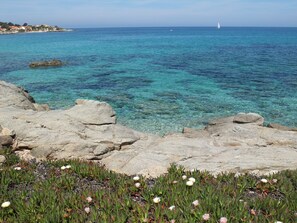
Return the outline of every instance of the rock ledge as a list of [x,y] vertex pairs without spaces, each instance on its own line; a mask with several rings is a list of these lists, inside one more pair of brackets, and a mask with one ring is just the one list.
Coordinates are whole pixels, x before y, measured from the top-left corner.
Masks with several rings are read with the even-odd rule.
[[251,172],[261,174],[267,174],[280,170],[297,168],[297,132],[291,129],[263,127],[264,118],[258,114],[250,113],[241,113],[234,116],[211,121],[204,129],[195,129],[185,128],[183,133],[175,133],[162,137],[138,132],[116,123],[116,116],[111,106],[104,102],[78,99],[73,107],[67,110],[49,110],[48,106],[36,104],[33,99],[25,90],[0,80],[0,135],[1,145],[12,145],[17,154],[24,159],[77,159],[91,160],[105,164],[107,168],[124,174],[140,174],[155,177],[166,172],[171,163],[184,166],[187,170],[196,169],[209,171],[214,174],[226,171],[240,173]]

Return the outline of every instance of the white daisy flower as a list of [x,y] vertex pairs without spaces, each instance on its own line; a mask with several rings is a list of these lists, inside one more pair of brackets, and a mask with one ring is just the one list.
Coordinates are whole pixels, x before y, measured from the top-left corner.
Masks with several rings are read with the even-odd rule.
[[154,203],[159,203],[161,201],[160,197],[155,197],[153,200]]
[[190,181],[190,180],[186,182],[186,185],[189,186],[193,186],[194,182],[193,184],[193,181]]
[[199,201],[197,200],[196,200],[192,202],[192,205],[196,207],[197,206],[199,205]]
[[173,205],[168,208],[171,212],[172,211],[175,209],[175,206]]
[[208,221],[210,218],[210,214],[204,214],[202,217],[202,218],[204,221]]
[[189,181],[192,181],[194,184],[196,180],[194,179],[196,178],[191,177],[190,176]]
[[90,207],[87,207],[83,210],[88,214],[90,213]]
[[268,183],[268,180],[263,178],[262,180],[261,178],[261,182],[264,183]]
[[135,181],[139,181],[140,177],[138,176],[134,176],[136,177],[133,177],[134,182]]
[[6,208],[10,206],[11,202],[7,201],[3,203],[2,203],[1,207],[4,208]]
[[219,222],[222,223],[227,223],[227,218],[225,217],[221,217]]
[[90,196],[86,198],[87,202],[90,203],[92,202],[92,198]]

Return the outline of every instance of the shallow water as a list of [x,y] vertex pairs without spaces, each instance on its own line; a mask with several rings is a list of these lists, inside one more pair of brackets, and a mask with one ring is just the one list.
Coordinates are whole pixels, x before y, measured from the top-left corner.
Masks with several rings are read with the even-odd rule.
[[[69,107],[74,104],[75,99],[80,98],[94,99],[110,103],[117,112],[118,122],[138,130],[162,134],[174,131],[180,131],[184,127],[200,127],[212,118],[234,114],[238,112],[257,112],[264,116],[267,122],[275,122],[290,126],[297,126],[297,28],[223,28],[219,30],[212,28],[114,28],[110,29],[76,29],[72,32],[58,33],[38,33],[0,36],[0,79],[24,86],[39,103],[48,103],[53,109]],[[28,65],[31,61],[54,59],[60,59],[67,63],[59,68],[29,69]]]

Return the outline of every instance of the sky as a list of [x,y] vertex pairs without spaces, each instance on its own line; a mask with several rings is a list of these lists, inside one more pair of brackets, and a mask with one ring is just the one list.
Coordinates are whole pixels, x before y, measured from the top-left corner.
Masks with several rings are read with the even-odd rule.
[[26,22],[30,24],[43,24],[56,25],[68,28],[114,27],[144,27],[167,26],[216,26],[217,22],[221,22],[221,26],[238,26],[243,27],[247,26],[274,27],[297,27],[297,0],[0,0],[0,21],[17,23],[22,24]]

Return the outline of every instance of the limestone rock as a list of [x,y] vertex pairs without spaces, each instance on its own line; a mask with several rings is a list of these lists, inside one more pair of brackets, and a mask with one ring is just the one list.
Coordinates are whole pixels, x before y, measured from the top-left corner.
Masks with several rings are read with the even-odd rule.
[[48,105],[46,104],[40,104],[34,103],[33,105],[37,111],[49,111],[50,109]]
[[[172,133],[163,137],[139,132],[116,123],[116,116],[111,106],[103,102],[88,100],[77,100],[76,105],[67,110],[54,110],[40,109],[25,91],[13,85],[0,81],[0,125],[1,137],[9,137],[9,142],[13,137],[13,149],[23,159],[72,159],[93,160],[93,162],[99,162],[111,170],[131,175],[138,174],[155,177],[165,173],[168,167],[173,163],[184,166],[187,170],[196,169],[209,171],[214,174],[224,171],[239,173],[243,173],[255,171],[259,174],[268,174],[272,171],[278,171],[286,169],[297,169],[297,132],[270,128],[262,126],[264,120],[260,115],[251,113],[241,114],[212,121],[203,129],[193,129],[185,128],[183,133]],[[15,130],[15,137],[13,132],[9,132],[9,128]]]
[[233,122],[243,124],[250,123],[254,123],[258,125],[263,125],[264,121],[264,118],[258,114],[254,113],[240,113],[235,116],[234,117]]
[[3,146],[11,146],[13,143],[13,138],[11,136],[7,135],[0,135],[0,144]]
[[287,131],[297,131],[297,128],[292,128],[285,126],[274,123],[270,123],[268,126],[268,127],[280,130]]
[[95,156],[101,156],[115,149],[114,148],[112,145],[113,144],[99,144],[94,150],[93,152]]
[[208,122],[208,125],[216,125],[228,123],[232,123],[234,119],[234,116],[230,116],[230,117],[221,118],[212,120]]
[[200,129],[200,130],[189,128],[184,128],[182,132],[184,136],[191,138],[207,137],[209,137],[209,133],[207,131],[203,130]]
[[9,136],[14,137],[16,134],[14,130],[11,130],[7,128],[2,128],[1,133],[3,136]]
[[76,101],[76,105],[70,109],[65,111],[64,114],[65,114],[75,119],[80,121],[84,124],[89,125],[98,125],[115,124],[116,120],[115,113],[110,105],[104,102],[100,102],[91,100],[82,100],[80,99]]
[[0,81],[0,108],[7,107],[11,106],[23,109],[30,109],[35,110],[35,108],[33,104],[34,103],[34,99],[27,93],[27,91],[22,88],[16,86],[3,81]]

